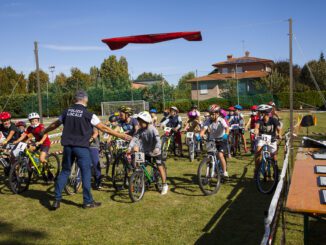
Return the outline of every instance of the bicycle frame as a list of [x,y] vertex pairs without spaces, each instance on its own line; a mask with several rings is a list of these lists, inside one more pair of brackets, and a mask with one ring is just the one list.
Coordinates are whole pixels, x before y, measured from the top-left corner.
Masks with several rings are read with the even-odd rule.
[[36,170],[38,175],[41,175],[42,173],[42,172],[37,164],[34,159],[34,157],[38,158],[41,156],[37,153],[30,152],[27,148],[24,152],[29,159],[32,163],[32,166],[33,164],[35,170]]

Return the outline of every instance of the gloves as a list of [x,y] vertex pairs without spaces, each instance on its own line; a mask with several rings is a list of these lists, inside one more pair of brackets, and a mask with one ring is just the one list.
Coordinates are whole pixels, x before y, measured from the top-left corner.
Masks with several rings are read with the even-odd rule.
[[161,152],[162,151],[158,148],[155,148],[152,153],[153,156],[156,156],[160,154]]
[[196,134],[196,139],[197,141],[201,141],[201,136],[198,134]]
[[228,134],[224,134],[223,136],[223,140],[227,140],[228,138]]

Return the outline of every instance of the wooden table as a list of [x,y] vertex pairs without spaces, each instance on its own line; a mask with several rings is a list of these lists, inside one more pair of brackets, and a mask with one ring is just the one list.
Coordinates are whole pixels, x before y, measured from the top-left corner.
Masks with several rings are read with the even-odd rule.
[[322,204],[320,198],[320,190],[326,188],[318,186],[317,179],[318,176],[326,176],[326,174],[315,174],[315,165],[326,165],[326,160],[315,160],[309,153],[320,150],[316,148],[299,148],[294,165],[291,181],[290,188],[286,204],[286,209],[291,212],[300,213],[304,215],[304,244],[307,244],[307,236],[309,220],[309,216],[313,216],[322,214],[326,214],[326,204]]

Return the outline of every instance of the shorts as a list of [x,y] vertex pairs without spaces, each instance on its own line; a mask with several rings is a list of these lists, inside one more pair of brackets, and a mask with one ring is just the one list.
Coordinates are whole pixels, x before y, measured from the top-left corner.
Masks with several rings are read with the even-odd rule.
[[161,166],[163,165],[162,162],[162,158],[161,154],[154,157],[150,156],[146,154],[145,156],[145,160],[150,161],[153,159],[155,159],[155,161],[157,166]]
[[217,141],[216,143],[216,146],[217,152],[227,153],[227,141],[225,140],[221,141]]
[[[277,141],[275,141],[273,142],[267,146],[267,150],[271,153],[274,154],[277,150]],[[259,140],[258,139],[257,145],[258,147],[262,147],[265,143],[265,141]]]
[[41,145],[40,147],[40,151],[42,152],[49,153],[50,147],[50,146]]

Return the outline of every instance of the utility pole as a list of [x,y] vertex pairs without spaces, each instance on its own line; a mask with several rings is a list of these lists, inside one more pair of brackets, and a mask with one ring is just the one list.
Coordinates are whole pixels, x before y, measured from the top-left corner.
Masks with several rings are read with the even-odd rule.
[[38,103],[40,118],[40,122],[43,123],[42,103],[41,94],[40,79],[39,72],[39,68],[38,51],[38,44],[35,40],[34,45],[34,50],[36,66],[36,72],[38,93]]
[[[49,96],[48,92],[49,82],[47,82],[47,116],[49,119]],[[53,78],[53,74],[55,69],[55,66],[50,66],[49,69],[51,73],[51,77],[52,83],[54,82]]]
[[194,73],[196,73],[196,77],[197,81],[196,80],[197,84],[197,102],[198,110],[200,110],[199,107],[199,87],[198,76],[198,72],[196,68],[196,72]]
[[293,37],[292,28],[292,18],[291,18],[287,21],[289,21],[289,66],[290,86],[290,158],[291,168],[293,165],[293,160],[294,158],[293,153],[294,153],[293,138],[294,129],[293,126],[293,68],[292,41]]
[[162,73],[161,74],[162,84],[162,88],[163,102],[163,111],[165,111],[165,101],[164,86],[164,79]]

